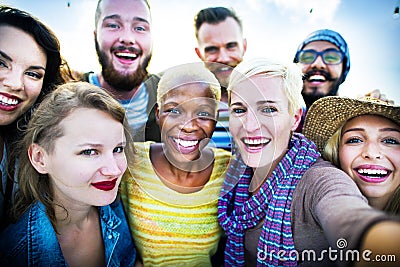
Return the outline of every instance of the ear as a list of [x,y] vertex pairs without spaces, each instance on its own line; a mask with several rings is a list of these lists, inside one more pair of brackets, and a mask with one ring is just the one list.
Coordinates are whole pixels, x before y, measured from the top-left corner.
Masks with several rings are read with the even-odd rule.
[[203,58],[200,51],[198,47],[197,48],[196,46],[195,51],[200,60],[203,60]]
[[47,174],[48,172],[46,168],[46,162],[45,158],[47,153],[45,151],[40,145],[34,143],[32,144],[31,144],[28,150],[28,156],[30,161],[32,165],[39,173],[43,174]]
[[243,55],[247,50],[247,40],[245,37],[243,40],[243,51],[244,49]]
[[291,130],[294,131],[296,130],[301,122],[303,113],[303,109],[302,108],[298,109],[295,113],[294,116],[293,120],[294,118],[293,124]]
[[156,103],[155,117],[157,125],[160,126],[159,122],[160,118],[160,114],[159,114],[160,112],[158,104]]

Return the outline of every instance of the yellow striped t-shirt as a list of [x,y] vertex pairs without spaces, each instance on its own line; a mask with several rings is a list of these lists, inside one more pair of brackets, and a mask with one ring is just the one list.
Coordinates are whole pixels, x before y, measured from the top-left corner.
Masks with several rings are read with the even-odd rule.
[[127,215],[130,227],[137,250],[142,259],[145,266],[211,266],[210,258],[216,251],[222,232],[217,219],[217,201],[230,159],[231,153],[221,149],[213,149],[215,158],[213,169],[210,179],[201,190],[193,193],[180,193],[166,186],[157,175],[151,163],[149,154],[151,141],[143,143],[134,143],[137,153],[133,166],[130,165],[121,182],[121,196]]

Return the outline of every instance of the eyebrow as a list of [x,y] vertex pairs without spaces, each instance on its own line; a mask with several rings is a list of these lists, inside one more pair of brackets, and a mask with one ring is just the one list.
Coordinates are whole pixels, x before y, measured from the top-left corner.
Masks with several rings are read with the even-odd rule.
[[[400,130],[395,128],[387,127],[388,128],[383,128],[379,129],[379,132],[392,132],[392,131],[400,133]],[[366,130],[363,128],[350,128],[343,132],[343,134],[348,133],[346,132],[359,131],[365,132]]]
[[[95,147],[102,147],[105,145],[103,144],[91,143],[87,142],[87,143],[78,144],[77,146],[82,147],[88,146]],[[122,145],[126,145],[127,142],[125,141],[121,141],[123,142],[119,142],[117,145],[117,146]]]
[[10,57],[4,52],[0,50],[0,55],[9,61],[13,62],[11,61],[13,61],[11,57]]
[[[262,101],[257,101],[256,103],[257,105],[272,104],[276,104],[280,101],[266,100],[260,100]],[[235,105],[243,105],[243,102],[235,102],[230,104],[232,105],[230,106]]]
[[[103,22],[107,20],[108,19],[122,19],[120,15],[114,14],[113,15],[105,16],[103,20]],[[134,16],[132,20],[135,21],[146,22],[144,23],[150,24],[149,21],[143,18],[139,17],[136,16],[135,18]]]

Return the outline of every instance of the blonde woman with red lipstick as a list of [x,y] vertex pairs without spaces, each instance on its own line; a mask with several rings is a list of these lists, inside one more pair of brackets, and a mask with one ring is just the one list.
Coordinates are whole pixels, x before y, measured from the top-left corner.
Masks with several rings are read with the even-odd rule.
[[211,258],[216,252],[223,232],[217,221],[217,201],[231,155],[227,150],[216,148],[210,141],[216,125],[218,102],[221,96],[220,86],[214,75],[204,67],[204,63],[193,63],[170,68],[163,75],[158,86],[156,118],[161,131],[161,143],[148,142],[135,144],[137,152],[134,163],[129,166],[121,184],[122,200],[127,211],[130,227],[141,262],[145,266],[211,266]]
[[133,155],[133,145],[123,107],[109,94],[86,82],[78,82],[61,85],[43,101],[34,113],[29,123],[20,147],[24,152],[19,159],[19,188],[13,212],[16,221],[5,229],[0,237],[0,266],[134,266],[136,253],[125,216],[122,204],[117,197],[120,181]]
[[359,99],[340,97],[328,97],[315,102],[307,115],[307,120],[304,133],[316,143],[324,158],[330,161],[343,170],[353,179],[372,207],[392,213],[400,215],[400,107],[378,99],[366,97]]

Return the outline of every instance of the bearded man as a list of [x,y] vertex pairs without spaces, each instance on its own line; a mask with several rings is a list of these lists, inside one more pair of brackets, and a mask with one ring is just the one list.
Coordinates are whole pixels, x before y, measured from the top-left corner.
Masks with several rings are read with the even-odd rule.
[[94,33],[96,50],[101,68],[101,73],[88,72],[84,76],[84,80],[103,88],[116,98],[126,110],[128,122],[132,130],[134,141],[160,141],[160,131],[155,119],[156,90],[159,79],[156,75],[149,75],[147,69],[152,53],[153,41],[151,29],[151,19],[150,6],[146,0],[98,0],[95,16],[95,28]]
[[303,118],[301,123],[296,131],[301,133],[306,111],[316,100],[326,96],[334,96],[338,95],[339,86],[344,82],[350,69],[350,58],[348,46],[345,40],[339,33],[329,29],[322,29],[313,32],[307,36],[305,40],[300,44],[295,55],[294,60],[302,70],[303,76],[303,88],[302,93],[306,106],[303,111]]

